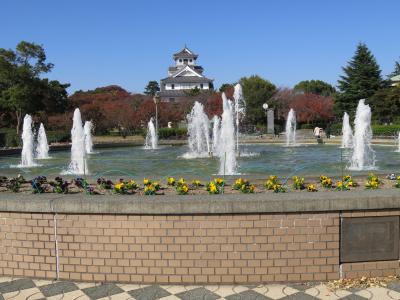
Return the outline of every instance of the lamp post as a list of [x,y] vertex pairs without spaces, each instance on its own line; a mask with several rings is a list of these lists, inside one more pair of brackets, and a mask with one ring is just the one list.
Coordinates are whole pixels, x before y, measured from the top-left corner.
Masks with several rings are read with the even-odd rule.
[[274,129],[274,110],[271,108],[268,107],[270,106],[266,103],[264,103],[263,106],[262,106],[265,112],[267,119],[267,133],[270,134],[274,134],[275,130]]
[[153,100],[155,104],[156,113],[155,120],[156,135],[158,135],[158,104],[160,101],[160,97],[158,93],[158,91],[153,98]]
[[267,130],[268,128],[268,118],[267,114],[268,108],[269,107],[267,103],[264,103],[262,106],[263,110],[264,108],[265,115],[267,118],[266,117],[267,121]]

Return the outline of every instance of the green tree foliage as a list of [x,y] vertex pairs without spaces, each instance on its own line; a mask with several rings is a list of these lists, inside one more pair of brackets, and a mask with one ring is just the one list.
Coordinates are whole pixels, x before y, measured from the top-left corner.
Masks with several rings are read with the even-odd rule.
[[388,75],[389,79],[395,76],[400,75],[400,61],[395,61],[395,66],[393,71],[389,76]]
[[191,89],[190,90],[184,91],[187,96],[192,97],[198,96],[201,92],[201,90],[197,87]]
[[369,98],[368,102],[371,106],[373,113],[373,118],[380,123],[390,123],[394,122],[398,123],[400,114],[400,85],[395,87],[390,87],[377,91],[373,96]]
[[21,41],[16,48],[16,54],[15,58],[18,65],[22,66],[28,69],[33,76],[34,77],[38,76],[43,73],[49,73],[54,66],[52,63],[46,63],[46,57],[45,52],[43,47],[34,43],[30,43],[25,41]]
[[227,89],[235,87],[234,86],[233,84],[225,83],[224,84],[223,83],[219,89],[220,92],[223,93],[221,92],[226,92]]
[[66,89],[70,84],[62,84],[57,81],[51,81],[41,78],[41,75],[51,71],[53,64],[46,62],[46,56],[43,47],[34,43],[30,43],[23,41],[16,46],[16,50],[7,50],[0,47],[0,108],[5,111],[13,115],[16,121],[17,134],[20,128],[23,115],[27,113],[33,113],[42,110],[50,112],[64,110],[68,102]]
[[149,81],[146,87],[145,88],[144,94],[152,96],[155,96],[158,91],[160,91],[160,89],[159,85],[157,81]]
[[253,76],[241,78],[239,82],[242,85],[243,93],[246,103],[246,117],[248,121],[252,124],[265,123],[265,113],[262,107],[263,103],[267,102],[268,103],[276,91],[276,86],[270,82],[264,79],[257,75],[253,75]]
[[340,76],[340,80],[338,80],[338,87],[340,92],[335,97],[335,114],[341,117],[344,111],[352,115],[354,114],[359,100],[362,99],[368,99],[377,91],[382,87],[383,83],[380,67],[377,63],[375,58],[365,44],[360,43],[357,47],[355,54],[346,67],[343,67],[344,75]]
[[306,80],[300,82],[294,86],[294,91],[299,91],[305,93],[310,93],[326,97],[328,96],[332,96],[336,91],[334,87],[328,83],[325,82],[320,80]]
[[41,97],[42,110],[46,112],[53,113],[62,113],[66,111],[69,107],[68,94],[66,90],[71,84],[63,84],[56,80],[49,81],[48,79],[42,79],[40,83],[42,87],[39,95],[37,95]]

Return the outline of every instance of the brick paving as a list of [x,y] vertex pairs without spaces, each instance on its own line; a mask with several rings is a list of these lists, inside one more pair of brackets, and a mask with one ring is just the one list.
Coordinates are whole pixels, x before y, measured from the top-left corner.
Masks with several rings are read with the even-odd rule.
[[330,291],[324,283],[288,284],[246,285],[220,285],[198,286],[170,285],[140,285],[136,284],[96,283],[38,280],[23,278],[0,277],[0,300],[41,300],[45,299],[52,300],[64,300],[73,299],[86,300],[109,299],[154,300],[158,299],[171,300],[244,300],[295,299],[300,300],[333,299],[353,300],[362,299],[377,299],[381,300],[390,299],[400,299],[400,280],[389,283],[387,287],[372,287],[364,289],[338,290]]

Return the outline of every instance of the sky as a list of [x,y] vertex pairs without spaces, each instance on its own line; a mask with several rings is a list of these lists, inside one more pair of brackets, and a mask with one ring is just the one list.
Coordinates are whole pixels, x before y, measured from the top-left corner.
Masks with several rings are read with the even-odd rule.
[[0,16],[0,48],[14,49],[21,40],[38,43],[44,46],[48,60],[56,65],[48,77],[71,85],[69,92],[116,84],[131,92],[142,92],[148,81],[166,78],[168,66],[173,65],[172,54],[182,49],[185,45],[199,55],[198,64],[203,66],[205,75],[213,80],[217,88],[224,83],[234,83],[242,77],[257,74],[280,87],[291,87],[302,80],[319,79],[336,85],[343,68],[352,57],[358,43],[366,43],[381,67],[383,76],[389,74],[393,69],[395,60],[400,60],[399,0],[240,0],[167,1],[137,0],[38,0],[1,0]]

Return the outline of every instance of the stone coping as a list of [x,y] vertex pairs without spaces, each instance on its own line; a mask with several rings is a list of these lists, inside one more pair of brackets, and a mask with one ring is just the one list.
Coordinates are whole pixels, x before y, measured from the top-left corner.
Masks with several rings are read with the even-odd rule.
[[364,190],[362,191],[326,192],[311,193],[307,192],[294,192],[283,194],[264,193],[254,194],[197,195],[151,196],[113,195],[109,196],[80,194],[69,194],[65,195],[51,194],[0,193],[0,212],[49,213],[53,212],[71,214],[126,214],[149,215],[176,215],[199,214],[235,214],[270,213],[322,212],[366,210],[400,209],[400,190]]

